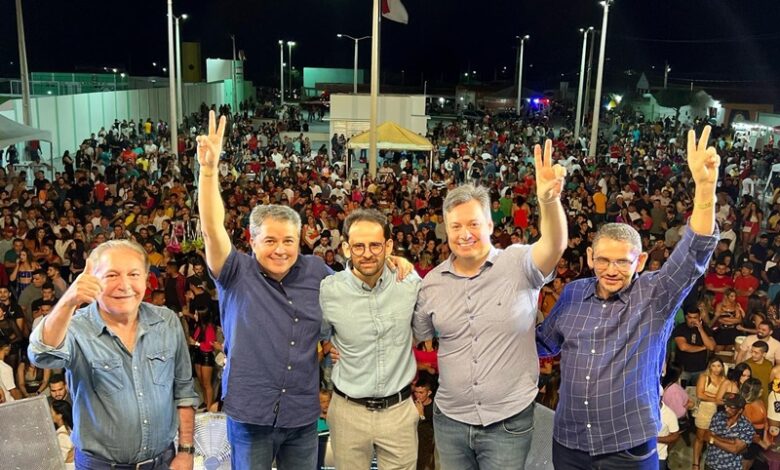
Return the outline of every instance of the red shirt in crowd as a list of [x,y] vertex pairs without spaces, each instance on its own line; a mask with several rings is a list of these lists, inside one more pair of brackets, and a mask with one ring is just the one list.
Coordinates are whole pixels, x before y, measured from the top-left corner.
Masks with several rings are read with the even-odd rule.
[[[742,276],[741,273],[736,273],[734,280],[734,288],[738,291],[748,291],[753,292],[759,288],[759,280],[753,275]],[[747,311],[748,297],[750,296],[737,295],[736,300],[742,306],[743,310]]]
[[[734,280],[728,275],[722,275],[722,276],[715,272],[711,272],[705,276],[705,287],[719,288],[723,288],[734,287]],[[723,292],[716,292],[714,295],[714,300],[713,307],[716,307],[722,300],[724,295]]]

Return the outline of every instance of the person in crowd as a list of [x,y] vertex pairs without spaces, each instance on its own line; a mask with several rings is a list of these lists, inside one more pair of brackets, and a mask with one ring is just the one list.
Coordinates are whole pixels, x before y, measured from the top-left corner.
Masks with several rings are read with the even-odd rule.
[[319,301],[323,317],[323,335],[339,353],[339,361],[333,366],[332,377],[334,396],[329,408],[328,421],[336,468],[362,470],[369,467],[375,452],[380,467],[411,470],[416,469],[418,412],[412,399],[412,381],[416,374],[417,367],[412,350],[412,319],[421,281],[419,276],[412,274],[397,282],[394,274],[387,266],[385,261],[393,246],[392,233],[385,216],[374,208],[352,211],[344,221],[344,251],[349,253],[349,269],[325,278],[321,283]]
[[755,431],[754,435],[743,455],[743,468],[750,469],[758,455],[762,453],[764,447],[762,445],[767,427],[767,412],[766,401],[761,398],[765,395],[762,391],[762,385],[759,379],[753,378],[749,378],[740,388],[740,394],[746,403],[745,407],[743,411],[743,416],[748,419]]
[[[707,436],[709,447],[706,460],[707,469],[720,470],[737,470],[742,469],[742,454],[753,439],[755,431],[747,418],[743,414],[746,403],[743,397],[737,393],[729,393],[724,396],[724,410],[716,413],[712,420]],[[695,469],[699,465],[694,465]]]
[[714,357],[709,361],[706,373],[700,375],[696,385],[696,396],[698,400],[698,407],[695,413],[695,418],[696,438],[693,449],[693,459],[694,465],[698,465],[703,448],[706,441],[706,437],[712,418],[717,411],[717,394],[719,389],[726,380],[724,363],[719,357]]
[[682,373],[682,369],[672,364],[667,364],[662,379],[661,384],[663,391],[662,396],[662,400],[665,405],[674,412],[677,419],[687,419],[688,411],[693,410],[696,404],[687,393],[680,383]]
[[414,385],[414,401],[419,417],[419,421],[417,426],[418,442],[417,463],[416,470],[435,470],[435,453],[433,417],[433,386],[428,380],[418,380]]
[[758,340],[767,343],[768,351],[765,358],[773,365],[780,364],[780,342],[773,337],[774,325],[769,320],[762,320],[758,325],[756,334],[748,335],[742,342],[736,352],[735,359],[735,363],[742,362],[748,358],[752,347]]
[[[192,470],[194,462],[194,414],[198,399],[193,387],[190,359],[184,334],[174,313],[142,302],[149,267],[145,251],[137,243],[121,240],[106,242],[93,250],[84,269],[57,304],[54,310],[31,334],[28,352],[32,363],[38,367],[66,369],[72,382],[74,431],[71,436],[75,449],[75,465],[77,469],[103,468],[142,464],[155,467]],[[172,445],[178,428],[179,449]]]
[[713,322],[713,328],[715,331],[714,338],[716,342],[716,351],[733,350],[736,338],[740,333],[737,328],[743,321],[745,314],[743,307],[737,301],[737,296],[736,291],[732,288],[727,288],[724,292],[723,300],[716,307]]
[[214,395],[214,389],[212,384],[214,368],[216,368],[214,343],[217,341],[217,327],[209,307],[205,307],[194,311],[197,318],[197,323],[188,342],[194,347],[193,354],[193,361],[195,365],[196,376],[203,394],[203,408],[210,409],[215,400]]
[[52,420],[56,431],[56,434],[63,460],[66,464],[74,462],[74,447],[71,439],[71,435],[73,428],[72,405],[67,401],[55,399],[50,403]]
[[660,405],[660,410],[661,428],[659,431],[657,439],[657,449],[659,460],[659,470],[666,470],[668,467],[667,463],[668,459],[669,450],[677,441],[680,437],[680,431],[679,424],[674,412],[662,401]]
[[685,308],[685,322],[676,326],[671,335],[677,347],[676,362],[683,369],[682,380],[687,384],[697,384],[699,375],[706,369],[708,354],[714,350],[716,345],[713,339],[713,334],[709,327],[703,323],[699,309],[693,306]]
[[11,344],[5,337],[0,337],[0,404],[14,401],[24,398],[19,388],[16,387],[16,382],[14,378],[14,373],[12,367],[6,363],[5,359],[10,354],[11,348]]
[[49,384],[50,400],[62,400],[72,404],[72,400],[66,381],[64,374],[54,374],[50,376]]
[[757,341],[751,346],[749,358],[743,362],[750,367],[752,373],[752,377],[757,378],[762,384],[762,390],[767,390],[770,380],[772,368],[772,364],[765,358],[768,351],[768,344],[763,341]]
[[566,172],[564,168],[552,162],[552,142],[546,141],[543,154],[539,145],[534,148],[535,176],[542,237],[532,245],[512,245],[502,250],[494,248],[489,240],[494,228],[490,216],[490,199],[487,189],[465,184],[447,192],[443,207],[448,243],[453,255],[427,275],[423,282],[414,317],[414,336],[419,340],[431,339],[439,331],[440,383],[434,404],[435,441],[443,468],[493,469],[524,466],[529,451],[533,426],[534,400],[537,394],[538,369],[522,366],[538,361],[533,340],[536,317],[536,300],[543,285],[552,280],[552,274],[566,247],[567,223],[560,199]]
[[628,456],[634,469],[654,469],[658,467],[656,444],[659,425],[659,374],[666,344],[675,313],[695,282],[706,270],[718,239],[714,206],[720,160],[714,147],[707,147],[711,129],[706,126],[697,144],[694,130],[688,133],[687,160],[695,186],[692,214],[683,236],[664,265],[656,272],[637,277],[635,273],[642,271],[647,260],[638,231],[625,224],[606,224],[599,229],[587,251],[589,265],[595,272],[595,278],[578,280],[567,284],[558,302],[537,333],[542,354],[548,355],[561,352],[561,399],[556,413],[553,437],[553,456],[555,468],[578,469],[591,468],[613,462],[616,467]]

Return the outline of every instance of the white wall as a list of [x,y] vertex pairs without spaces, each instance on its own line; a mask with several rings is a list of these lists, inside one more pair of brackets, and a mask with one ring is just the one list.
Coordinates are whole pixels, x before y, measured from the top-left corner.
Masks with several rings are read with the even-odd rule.
[[[364,94],[332,94],[330,98],[330,136],[335,133],[342,134],[349,138],[368,129],[370,116],[370,95]],[[425,113],[425,95],[379,95],[378,124],[390,121],[396,122],[401,126],[424,136],[427,131],[427,122],[429,118]]]
[[[50,131],[52,135],[52,152],[56,162],[67,149],[73,154],[80,143],[92,133],[97,133],[101,127],[110,127],[115,119],[124,120],[150,119],[169,121],[168,88],[154,88],[152,89],[114,91],[72,95],[36,97],[31,99],[31,123],[33,127]],[[224,86],[222,82],[213,83],[183,84],[182,95],[185,114],[198,111],[201,103],[221,105],[225,103]],[[2,103],[0,107],[0,114],[18,122],[23,122],[21,98]],[[49,147],[45,142],[42,146],[44,159],[48,160]]]

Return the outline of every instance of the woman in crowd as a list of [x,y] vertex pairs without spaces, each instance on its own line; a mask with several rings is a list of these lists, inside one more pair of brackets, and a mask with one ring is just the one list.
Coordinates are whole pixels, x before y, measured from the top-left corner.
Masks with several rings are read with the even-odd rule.
[[30,251],[24,248],[19,254],[16,264],[8,279],[13,283],[16,296],[18,297],[21,293],[32,281],[33,272],[38,269],[40,269],[40,265],[32,259]]
[[710,423],[717,410],[717,393],[721,385],[726,381],[724,362],[720,359],[715,357],[710,360],[706,371],[699,376],[698,382],[696,388],[696,392],[699,403],[695,416],[696,438],[693,451],[693,468],[699,470],[699,464],[707,432],[709,429]]
[[741,324],[745,315],[744,311],[737,301],[736,291],[732,288],[728,288],[724,292],[723,300],[717,306],[715,310],[715,317],[713,321],[714,338],[717,344],[716,351],[733,350],[736,337],[740,335],[737,326]]
[[767,427],[767,409],[766,404],[762,398],[762,385],[759,379],[750,377],[740,387],[740,393],[745,400],[746,405],[743,411],[743,416],[749,420],[755,431],[753,442],[748,443],[748,447],[743,454],[743,469],[747,470],[751,468],[754,461],[763,449],[761,445],[764,438],[764,433]]
[[51,403],[51,415],[54,425],[62,457],[65,463],[73,463],[74,459],[74,447],[70,436],[73,429],[72,407],[70,403],[64,400],[53,400]]
[[214,391],[212,381],[215,364],[214,343],[217,339],[217,331],[209,308],[203,308],[194,311],[197,317],[197,323],[189,342],[193,347],[193,360],[197,378],[204,395],[203,406],[208,410],[211,406],[214,400]]
[[662,378],[661,383],[663,390],[662,400],[675,414],[679,420],[687,416],[687,412],[695,407],[695,402],[689,396],[680,384],[680,378],[682,374],[682,369],[675,365],[667,363],[665,373]]
[[51,374],[51,370],[39,368],[29,362],[28,354],[21,354],[21,359],[17,368],[16,379],[17,387],[24,398],[28,398],[43,394],[47,392],[49,379]]

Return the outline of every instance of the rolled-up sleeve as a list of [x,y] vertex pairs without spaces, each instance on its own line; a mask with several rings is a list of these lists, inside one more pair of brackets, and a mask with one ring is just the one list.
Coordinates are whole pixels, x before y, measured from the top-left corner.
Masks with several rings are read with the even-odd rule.
[[71,365],[73,346],[73,337],[68,331],[61,345],[54,347],[44,344],[42,340],[42,331],[47,318],[44,318],[34,330],[31,334],[28,349],[28,356],[31,362],[37,367],[49,369],[67,368]]
[[177,407],[196,407],[202,402],[195,391],[193,382],[191,361],[189,353],[189,349],[185,339],[184,332],[176,316],[172,315],[172,323],[169,323],[169,327],[177,334],[177,348],[174,379],[174,401]]

